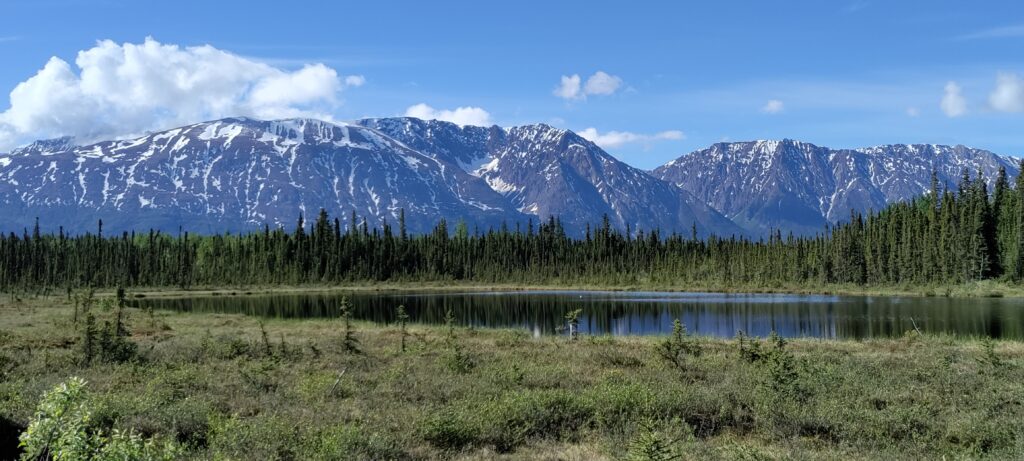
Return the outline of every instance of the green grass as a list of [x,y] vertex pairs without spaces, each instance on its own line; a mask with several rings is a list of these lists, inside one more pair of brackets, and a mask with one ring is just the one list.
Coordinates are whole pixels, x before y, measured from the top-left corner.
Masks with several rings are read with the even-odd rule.
[[[533,338],[521,331],[456,329],[459,357],[453,351],[443,327],[412,325],[406,353],[399,352],[399,330],[355,322],[361,355],[344,352],[340,320],[264,320],[265,342],[259,319],[237,315],[129,311],[128,326],[139,355],[129,362],[80,364],[81,323],[73,324],[71,307],[62,297],[0,302],[0,458],[9,453],[12,433],[26,426],[42,393],[72,375],[84,378],[97,403],[96,424],[105,428],[134,428],[144,434],[176,439],[187,446],[189,459],[620,459],[662,453],[689,459],[939,459],[1019,459],[1024,457],[1024,343],[911,335],[897,339],[858,341],[793,340],[778,352],[765,342],[758,359],[743,358],[735,340],[695,339],[700,355],[685,353],[678,367],[658,353],[665,338],[557,337]],[[93,307],[100,324],[114,313]]]

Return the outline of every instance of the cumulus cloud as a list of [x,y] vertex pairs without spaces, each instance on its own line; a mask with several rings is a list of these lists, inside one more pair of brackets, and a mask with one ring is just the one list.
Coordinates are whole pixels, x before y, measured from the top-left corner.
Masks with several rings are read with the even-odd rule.
[[622,84],[622,79],[618,77],[606,73],[601,70],[589,77],[584,87],[584,93],[590,95],[609,95],[614,93],[619,89]]
[[577,74],[570,76],[562,76],[560,84],[553,92],[555,96],[563,99],[570,100],[580,99],[584,96],[581,91],[581,77]]
[[349,75],[351,76],[346,76],[344,81],[346,86],[355,87],[359,87],[365,84],[366,80],[364,76],[360,75]]
[[580,75],[576,74],[569,76],[562,76],[560,83],[553,92],[554,95],[565,100],[582,100],[586,99],[588,95],[610,95],[615,93],[621,88],[623,81],[620,77],[612,75],[602,71],[598,71],[586,79],[585,84]]
[[682,131],[674,130],[665,131],[654,134],[640,134],[622,131],[611,131],[600,134],[596,128],[590,127],[578,132],[580,136],[594,143],[603,148],[616,148],[628,143],[634,143],[639,142],[648,143],[661,140],[680,140],[685,139],[685,135]]
[[916,107],[908,107],[906,110],[906,115],[910,117],[918,117],[920,114],[920,110]]
[[362,85],[366,80],[361,76],[340,77],[336,71],[322,64],[309,64],[297,70],[286,70],[220,50],[211,46],[181,47],[148,38],[140,44],[100,41],[92,48],[78,52],[74,65],[54,56],[33,76],[17,85],[10,93],[10,108],[0,114],[0,150],[37,139],[69,135],[84,141],[136,134],[205,120],[231,116],[249,116],[259,118],[310,116],[329,118],[329,112],[339,104],[339,94],[344,88]]
[[438,110],[424,103],[420,103],[410,107],[405,112],[405,116],[418,118],[428,120],[439,120],[451,122],[461,126],[471,125],[476,126],[488,126],[492,125],[490,114],[485,110],[479,107],[459,107],[453,110]]
[[989,104],[995,110],[1003,112],[1019,112],[1024,111],[1024,81],[1017,74],[1002,73],[997,76],[996,88],[989,94]]
[[765,105],[761,107],[761,112],[768,114],[777,114],[783,112],[785,108],[784,104],[781,100],[775,99],[767,101]]
[[961,87],[955,81],[949,81],[944,88],[944,94],[940,103],[940,107],[947,117],[958,117],[967,113],[967,105],[965,97],[963,96]]

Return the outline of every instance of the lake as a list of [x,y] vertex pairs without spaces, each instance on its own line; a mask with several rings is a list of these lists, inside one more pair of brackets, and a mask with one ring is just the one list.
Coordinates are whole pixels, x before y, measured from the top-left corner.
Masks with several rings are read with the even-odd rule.
[[[440,324],[450,308],[460,325],[484,328],[511,328],[527,330],[535,336],[566,334],[566,312],[582,308],[579,325],[581,334],[644,335],[668,334],[675,319],[680,319],[691,332],[704,336],[733,337],[739,330],[754,336],[766,336],[773,330],[786,337],[802,337],[851,339],[900,336],[916,328],[924,332],[1024,340],[1024,300],[1004,298],[981,298],[961,299],[914,297],[699,293],[683,292],[525,291],[499,291],[495,292],[360,292],[348,294],[355,318],[383,324],[394,323],[396,306],[404,305],[413,323]],[[340,293],[312,293],[241,296],[217,296],[171,299],[133,299],[133,306],[191,312],[235,313],[278,318],[323,318],[339,316]]]

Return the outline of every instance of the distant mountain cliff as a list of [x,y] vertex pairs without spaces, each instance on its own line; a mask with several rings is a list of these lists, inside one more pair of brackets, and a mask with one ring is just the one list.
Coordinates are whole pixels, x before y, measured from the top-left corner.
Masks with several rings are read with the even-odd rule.
[[753,234],[763,234],[773,229],[804,234],[820,232],[824,225],[849,218],[851,209],[859,211],[878,210],[893,202],[909,199],[929,192],[932,170],[937,172],[940,183],[955,188],[966,168],[974,178],[979,168],[990,182],[1002,166],[1012,178],[1019,173],[1019,160],[964,146],[918,145],[888,145],[858,149],[831,149],[793,140],[722,143],[685,155],[654,170],[653,175],[691,193],[700,200],[719,211]]
[[439,219],[463,220],[480,230],[558,216],[570,234],[582,235],[587,224],[599,224],[606,215],[614,228],[689,233],[694,226],[700,235],[763,235],[774,229],[801,234],[820,232],[825,224],[847,219],[851,210],[864,211],[926,193],[933,168],[942,182],[954,186],[965,169],[973,174],[980,169],[991,180],[1002,166],[1012,178],[1019,173],[1016,159],[962,146],[896,145],[836,150],[792,140],[722,143],[691,153],[647,173],[625,164],[575,133],[541,124],[509,128],[460,126],[449,123],[408,118],[365,119],[347,124],[307,119],[266,121],[236,118],[195,124],[131,139],[80,146],[67,138],[35,142],[0,157],[0,231],[21,232],[39,218],[47,231],[61,225],[72,234],[95,230],[100,218],[109,232],[159,230],[205,232],[246,232],[266,225],[293,228],[301,212],[310,217],[323,208],[333,215],[345,217],[353,211],[375,224],[396,223],[404,208],[410,233],[429,231]]
[[581,234],[586,223],[598,224],[606,214],[616,228],[689,232],[694,225],[702,235],[742,233],[740,228],[689,193],[620,162],[577,134],[543,125],[503,128],[460,127],[450,123],[398,117],[337,124],[308,119],[269,121],[226,119],[190,125],[133,139],[77,146],[68,139],[41,141],[0,156],[0,230],[18,232],[32,225],[37,216],[50,231],[61,224],[70,232],[94,231],[100,218],[109,232],[133,230],[248,231],[265,225],[293,227],[301,212],[310,217],[322,208],[337,216],[355,212],[377,224],[396,221],[404,208],[410,232],[428,231],[440,218],[465,221],[481,230],[558,215],[571,233]]

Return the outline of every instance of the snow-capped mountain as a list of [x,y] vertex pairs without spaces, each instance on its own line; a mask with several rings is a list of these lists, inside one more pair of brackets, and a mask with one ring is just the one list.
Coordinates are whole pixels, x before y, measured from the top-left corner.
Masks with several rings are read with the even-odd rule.
[[774,229],[808,235],[849,216],[850,210],[875,209],[928,192],[933,168],[942,183],[955,187],[963,170],[982,170],[990,181],[1003,166],[1012,178],[1019,173],[1016,159],[962,146],[898,145],[836,150],[791,140],[720,143],[682,157],[648,173],[622,163],[576,133],[540,124],[509,128],[464,126],[412,118],[365,119],[347,124],[307,119],[264,121],[237,118],[200,123],[131,139],[78,146],[69,138],[40,141],[0,156],[0,230],[18,232],[33,225],[36,217],[47,231],[61,225],[71,233],[94,231],[101,218],[108,233],[129,230],[248,231],[264,226],[293,228],[301,212],[309,219],[322,208],[343,218],[353,211],[374,223],[396,223],[403,208],[410,233],[428,231],[439,219],[464,220],[481,230],[558,215],[570,233],[580,235],[587,224],[597,225],[606,214],[617,229],[676,231],[687,235],[694,224],[701,235],[763,234]]
[[74,233],[95,229],[99,218],[109,230],[161,230],[236,231],[256,229],[264,224],[294,226],[301,212],[309,217],[325,207],[338,217],[354,211],[361,216],[395,223],[402,207],[406,212],[409,231],[426,231],[441,217],[464,219],[486,228],[519,216],[503,197],[457,165],[415,150],[363,126],[300,119],[275,121],[228,119],[192,125],[132,139],[76,147],[64,142],[35,143],[0,158],[0,208],[8,219],[3,224],[4,230],[22,229],[38,216],[45,226],[63,225]]
[[517,127],[509,129],[469,127],[461,128],[450,123],[406,118],[371,119],[360,122],[424,152],[430,152],[444,160],[461,164],[472,175],[482,178],[493,190],[503,194],[515,209],[528,215],[559,216],[567,227],[578,231],[588,224],[597,224],[606,214],[615,227],[689,233],[692,225],[696,225],[699,234],[734,235],[744,232],[719,213],[688,193],[617,160],[594,144],[571,131],[558,129],[542,124]]
[[733,223],[686,192],[620,162],[572,132],[539,125],[510,128],[460,127],[450,123],[397,117],[338,124],[308,119],[269,121],[227,119],[196,124],[131,139],[78,146],[69,139],[41,141],[0,156],[0,229],[13,232],[31,226],[37,216],[47,230],[62,224],[69,232],[94,231],[101,218],[108,233],[129,230],[247,231],[266,225],[293,227],[301,212],[309,219],[323,207],[336,217],[354,211],[374,223],[395,222],[403,208],[410,233],[428,231],[441,217],[453,221],[462,219],[482,229],[555,215],[562,218],[570,232],[581,233],[585,223],[598,224],[606,212],[616,227],[686,232],[695,224],[702,234],[730,235],[741,231]]
[[831,149],[793,140],[726,143],[719,143],[676,159],[654,170],[652,174],[689,192],[754,234],[763,234],[773,229],[804,234],[819,232],[827,222],[836,222],[849,218],[851,209],[861,211],[882,209],[886,204],[919,196],[930,189],[932,170],[937,171],[940,184],[955,187],[966,168],[974,178],[979,168],[991,182],[1002,166],[1012,178],[1019,173],[1017,159],[963,146],[900,144],[857,149]]

